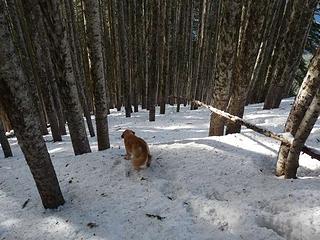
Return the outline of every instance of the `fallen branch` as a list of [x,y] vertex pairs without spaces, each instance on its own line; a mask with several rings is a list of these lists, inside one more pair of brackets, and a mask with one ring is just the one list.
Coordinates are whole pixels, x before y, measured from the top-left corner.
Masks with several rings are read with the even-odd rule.
[[[210,111],[215,113],[235,123],[237,123],[246,127],[265,136],[269,137],[282,142],[283,143],[287,145],[291,145],[293,140],[293,137],[292,139],[288,139],[288,138],[281,134],[277,134],[273,132],[263,128],[257,126],[249,122],[248,122],[241,118],[237,116],[232,115],[228,113],[218,109],[199,101],[195,100],[194,102],[199,105],[208,108]],[[302,150],[302,152],[303,152],[320,161],[320,155],[319,151],[308,146],[304,146]]]
[[28,198],[24,203],[22,206],[22,209],[24,209],[27,205],[29,203],[30,199]]
[[153,218],[155,218],[161,221],[167,217],[158,216],[160,215],[150,214],[146,213],[145,215],[148,217]]

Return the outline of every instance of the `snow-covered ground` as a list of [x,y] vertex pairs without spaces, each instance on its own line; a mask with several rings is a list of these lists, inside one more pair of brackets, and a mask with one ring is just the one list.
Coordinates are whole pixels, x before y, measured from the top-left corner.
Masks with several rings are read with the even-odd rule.
[[[0,240],[26,239],[35,240],[60,239],[64,240],[75,239],[79,240],[154,239],[195,239],[252,239],[256,240],[291,239],[316,240],[320,239],[320,162],[309,158],[305,153],[301,157],[298,180],[285,180],[274,176],[275,164],[279,143],[246,129],[240,134],[217,137],[207,137],[210,112],[206,108],[191,112],[188,107],[182,107],[180,114],[175,112],[175,107],[168,106],[166,115],[156,115],[156,122],[148,122],[148,113],[144,110],[132,114],[131,118],[125,118],[124,112],[112,111],[109,120],[110,136],[112,148],[105,151],[97,152],[97,138],[90,138],[93,153],[74,157],[69,136],[63,136],[63,142],[53,143],[50,136],[45,137],[66,203],[57,210],[44,210],[31,175],[15,138],[11,138],[10,142],[15,156],[6,160],[0,152]],[[125,128],[132,129],[149,143],[153,159],[151,167],[138,173],[132,171],[128,176],[130,162],[123,160],[124,148],[120,135]],[[264,111],[261,104],[247,106],[245,119],[276,132],[281,132],[293,99],[283,100],[280,109]],[[319,148],[320,136],[320,121],[318,121],[307,144]],[[22,205],[29,199],[27,205],[22,209]]]

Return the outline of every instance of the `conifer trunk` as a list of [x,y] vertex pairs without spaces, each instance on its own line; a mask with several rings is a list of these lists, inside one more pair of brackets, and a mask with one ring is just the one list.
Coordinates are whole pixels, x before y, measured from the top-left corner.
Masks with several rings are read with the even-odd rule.
[[[212,95],[212,106],[221,110],[225,111],[228,105],[230,94],[231,83],[233,79],[233,72],[237,49],[237,45],[239,36],[240,23],[242,7],[242,0],[235,1],[223,0],[221,2],[219,18],[219,36],[217,44],[217,63],[214,78],[214,85]],[[216,114],[212,113],[211,116],[209,132],[209,136],[221,136],[224,132],[224,119]]]
[[[248,88],[258,53],[262,35],[262,27],[265,15],[265,11],[267,8],[265,1],[260,0],[258,1],[247,1],[245,8],[245,16],[241,23],[241,34],[239,38],[239,46],[237,52],[237,56],[233,75],[234,79],[231,95],[227,110],[230,114],[242,117],[243,115],[248,92]],[[226,130],[227,134],[240,132],[241,128],[239,124],[228,122]]]
[[60,94],[64,110],[65,110],[66,118],[75,155],[91,152],[89,142],[87,137],[78,94],[75,77],[72,64],[70,45],[66,38],[65,23],[61,15],[61,6],[58,0],[41,0],[39,1],[43,15],[46,28],[46,32],[50,38],[51,42],[50,47],[51,54],[55,64],[55,72],[57,77]]
[[0,1],[0,85],[0,101],[8,115],[15,131],[18,141],[35,181],[37,187],[44,207],[47,208],[55,208],[63,204],[64,201],[54,169],[48,152],[40,131],[39,124],[39,119],[35,110],[33,101],[27,80],[15,51],[8,27],[9,24],[6,22],[4,1]]
[[0,121],[0,143],[3,150],[4,156],[6,158],[13,156],[12,153],[9,142],[6,135],[5,136],[5,132],[1,119]]
[[95,111],[96,123],[98,146],[98,150],[104,150],[110,147],[108,127],[107,109],[106,88],[106,84],[103,60],[102,38],[101,27],[101,23],[99,7],[99,2],[95,0],[85,0],[85,11],[87,23],[88,39],[88,43],[91,65],[91,71],[94,89],[94,97]]
[[[316,93],[320,86],[320,75],[319,71],[320,67],[320,49],[318,49],[315,55],[311,61],[308,71],[301,86],[298,94],[292,107],[286,123],[284,131],[286,132],[290,132],[292,136],[295,136],[297,130],[302,122],[302,120]],[[287,159],[289,152],[289,147],[283,144],[281,144],[278,155],[276,170],[276,175],[280,176],[285,174],[286,164]]]

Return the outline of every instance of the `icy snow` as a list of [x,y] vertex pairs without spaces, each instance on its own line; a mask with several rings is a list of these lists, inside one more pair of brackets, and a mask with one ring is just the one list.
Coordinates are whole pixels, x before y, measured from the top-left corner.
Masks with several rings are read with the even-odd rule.
[[[252,239],[256,240],[291,239],[316,240],[320,239],[320,162],[302,153],[297,180],[286,180],[274,176],[275,164],[279,143],[244,128],[242,133],[220,137],[207,137],[210,113],[206,108],[190,112],[189,107],[182,107],[180,113],[175,113],[175,107],[168,106],[165,115],[156,114],[156,122],[148,122],[148,112],[144,110],[132,114],[132,118],[125,118],[124,112],[113,111],[109,117],[111,149],[97,152],[97,138],[90,138],[93,153],[74,156],[69,136],[63,136],[63,142],[53,143],[50,135],[45,137],[66,203],[56,210],[44,210],[28,167],[15,138],[9,138],[15,157],[4,159],[0,152],[0,240],[22,239],[27,240],[76,239],[80,240],[151,239]],[[122,160],[125,152],[120,136],[125,128],[132,129],[149,143],[153,159],[151,167],[139,173],[133,171],[128,161]],[[262,104],[251,105],[246,108],[246,120],[281,134],[293,99],[285,99],[277,110],[262,110]],[[308,141],[308,145],[319,148],[320,136],[320,121],[318,121]],[[29,198],[26,208],[21,207]]]

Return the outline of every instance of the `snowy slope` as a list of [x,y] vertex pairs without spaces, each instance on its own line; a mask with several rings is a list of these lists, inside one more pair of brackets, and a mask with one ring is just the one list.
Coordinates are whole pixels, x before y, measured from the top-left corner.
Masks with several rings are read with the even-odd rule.
[[[207,137],[210,113],[206,108],[191,112],[188,107],[182,107],[181,112],[176,114],[174,107],[168,106],[166,115],[156,115],[156,122],[148,122],[148,113],[143,110],[138,113],[134,113],[130,119],[126,119],[124,113],[113,111],[109,118],[110,135],[112,146],[109,150],[98,152],[96,138],[90,138],[93,153],[74,157],[69,137],[65,135],[63,143],[52,143],[50,135],[45,138],[67,204],[56,210],[44,210],[31,175],[15,138],[10,139],[15,157],[6,159],[0,154],[0,240],[27,239],[86,239],[104,240],[127,239],[253,239],[297,239],[316,240],[320,239],[320,163],[303,154],[300,161],[299,180],[285,180],[274,176],[275,162],[279,143],[246,129],[240,134],[217,137]],[[153,159],[151,167],[139,173],[133,172],[128,161],[123,160],[124,149],[120,136],[125,128],[133,128],[137,135],[144,138],[149,144]],[[280,109],[264,111],[261,105],[250,105],[246,110],[246,118],[252,122],[277,132],[281,132],[293,99],[283,100]],[[320,135],[320,121],[318,121],[308,141],[309,146],[319,147]],[[25,209],[21,206],[29,199]]]

